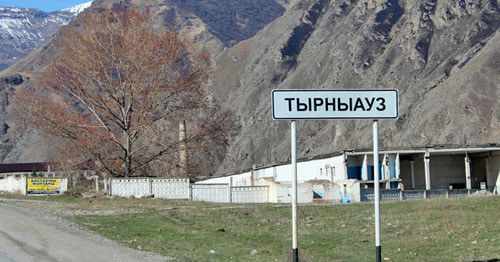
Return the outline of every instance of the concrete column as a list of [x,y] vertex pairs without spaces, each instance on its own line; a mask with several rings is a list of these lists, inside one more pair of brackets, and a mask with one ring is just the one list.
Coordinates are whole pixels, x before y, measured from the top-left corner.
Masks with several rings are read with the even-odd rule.
[[367,179],[368,181],[368,155],[365,154],[363,160],[361,172],[362,180],[366,181]]
[[186,129],[185,122],[183,119],[179,124],[179,169],[180,167],[179,173],[180,177],[188,177],[187,168],[187,155],[186,134]]
[[383,164],[384,177],[386,188],[386,189],[390,189],[390,177],[389,162],[389,158],[388,154],[384,154],[383,161],[382,166]]
[[398,153],[396,154],[395,163],[395,167],[396,179],[399,179],[400,177],[400,154]]
[[470,190],[471,188],[471,171],[470,162],[471,162],[470,158],[466,153],[465,160],[465,165],[466,183],[466,188]]
[[411,183],[411,188],[414,189],[415,189],[415,165],[414,160],[410,160],[410,167]]
[[430,190],[431,188],[430,168],[430,156],[429,152],[426,152],[424,155],[424,166],[425,178],[425,182],[426,190]]
[[95,187],[96,193],[99,193],[99,179],[98,175],[95,175]]

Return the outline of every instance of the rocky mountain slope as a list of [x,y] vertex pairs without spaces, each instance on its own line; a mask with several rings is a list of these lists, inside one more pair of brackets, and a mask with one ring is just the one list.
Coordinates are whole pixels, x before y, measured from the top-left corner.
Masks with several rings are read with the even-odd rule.
[[[251,39],[240,43],[228,50],[220,57],[216,79],[213,86],[214,95],[222,104],[235,109],[241,120],[242,129],[235,137],[221,172],[250,168],[251,164],[264,165],[286,161],[289,157],[289,122],[272,120],[271,105],[271,90],[279,88],[315,88],[338,89],[375,88],[397,88],[400,94],[400,119],[380,121],[382,147],[420,147],[439,144],[456,145],[475,145],[500,142],[500,35],[498,31],[500,23],[500,12],[497,1],[475,0],[460,0],[446,1],[428,0],[340,1],[316,0],[302,1]],[[298,121],[299,157],[307,157],[349,149],[371,148],[371,121],[327,121]]]
[[[97,0],[93,6],[94,12],[105,6],[125,7],[135,4],[141,8],[151,10],[159,25],[173,27],[213,50],[216,55],[215,75],[211,87],[212,95],[217,102],[232,110],[239,118],[241,128],[235,132],[229,151],[218,173],[250,168],[253,163],[259,166],[287,161],[289,157],[289,123],[273,120],[271,112],[271,90],[278,88],[317,88],[340,89],[373,88],[397,88],[400,94],[400,119],[381,121],[381,147],[418,147],[440,144],[474,145],[500,142],[500,33],[500,11],[496,0],[412,0],[408,1],[396,0],[302,0],[288,1],[252,0],[239,2],[214,0],[192,1],[168,0]],[[335,121],[299,121],[299,157],[307,157],[349,149],[369,148],[371,141],[371,121]],[[44,65],[57,50],[57,45],[55,40],[11,68],[9,72],[35,72]],[[4,156],[4,161],[26,161],[27,157],[24,153],[37,138],[19,139]]]
[[[207,48],[215,57],[226,48],[254,35],[266,25],[284,13],[295,1],[281,0],[259,0],[237,1],[206,0],[200,1],[156,0],[95,0],[88,12],[100,12],[105,8],[123,8],[136,7],[150,12],[157,27],[172,28],[184,35],[188,35],[199,48]],[[9,102],[8,97],[16,88],[31,84],[38,73],[47,65],[60,49],[58,45],[58,37],[57,33],[54,38],[42,47],[37,49],[16,63],[0,73],[6,79],[15,76],[19,77],[24,81],[19,85],[13,85],[0,81],[0,89],[7,90],[5,98],[2,102],[6,105],[4,110],[0,112],[0,122],[9,125],[9,129],[0,136],[4,138],[3,149],[0,153],[0,160],[7,162],[34,161],[45,161],[50,159],[50,143],[35,132],[23,133],[18,130],[13,122],[8,120]],[[79,23],[77,19],[73,24]],[[35,142],[38,146],[32,146]]]
[[67,24],[71,21],[82,11],[92,3],[90,2],[83,5],[79,5],[75,7],[59,11],[47,13],[37,9],[9,7],[0,7],[0,71],[22,58],[37,48],[49,41],[54,34],[58,31],[60,27]]

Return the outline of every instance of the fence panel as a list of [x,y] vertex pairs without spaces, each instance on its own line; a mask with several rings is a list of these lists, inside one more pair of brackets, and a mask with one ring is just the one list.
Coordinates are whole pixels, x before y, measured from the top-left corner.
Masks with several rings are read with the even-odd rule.
[[192,184],[192,201],[202,201],[211,202],[224,203],[229,202],[229,184]]
[[190,184],[189,179],[152,179],[151,182],[152,193],[155,198],[170,199],[189,199],[190,195]]
[[448,193],[449,197],[450,198],[454,198],[467,197],[469,194],[469,190],[467,189],[453,189],[448,191],[450,192]]
[[381,201],[399,201],[400,199],[400,190],[398,189],[381,189],[380,192],[380,197]]
[[361,202],[369,202],[374,201],[374,190],[372,189],[361,189],[360,192],[360,196]]
[[237,187],[231,187],[232,191],[231,194],[232,198],[232,202],[237,203],[264,203],[269,202],[269,186],[241,186]]
[[430,189],[432,190],[427,190],[426,194],[426,198],[428,199],[435,198],[446,198],[448,194],[448,190],[446,189]]
[[150,184],[149,178],[135,178],[133,179],[112,179],[110,183],[111,187],[111,195],[123,197],[141,197],[146,196],[152,194]]
[[425,198],[424,193],[425,195],[425,190],[406,190],[402,191],[403,196],[403,200],[416,200],[423,199]]

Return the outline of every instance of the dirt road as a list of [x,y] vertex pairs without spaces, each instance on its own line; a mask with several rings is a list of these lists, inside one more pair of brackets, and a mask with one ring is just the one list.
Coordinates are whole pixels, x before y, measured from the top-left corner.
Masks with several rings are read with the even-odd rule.
[[52,261],[50,262],[64,261],[165,261],[169,259],[152,254],[133,250],[119,245],[111,241],[89,232],[79,229],[76,225],[59,218],[46,214],[41,214],[31,210],[4,203],[0,203],[0,261]]

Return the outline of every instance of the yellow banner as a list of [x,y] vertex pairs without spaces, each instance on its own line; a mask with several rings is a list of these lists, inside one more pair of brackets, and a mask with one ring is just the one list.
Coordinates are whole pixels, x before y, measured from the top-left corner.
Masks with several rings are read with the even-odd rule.
[[60,186],[60,179],[48,178],[28,178],[27,181],[27,190],[28,194],[47,193],[59,193],[61,187]]

